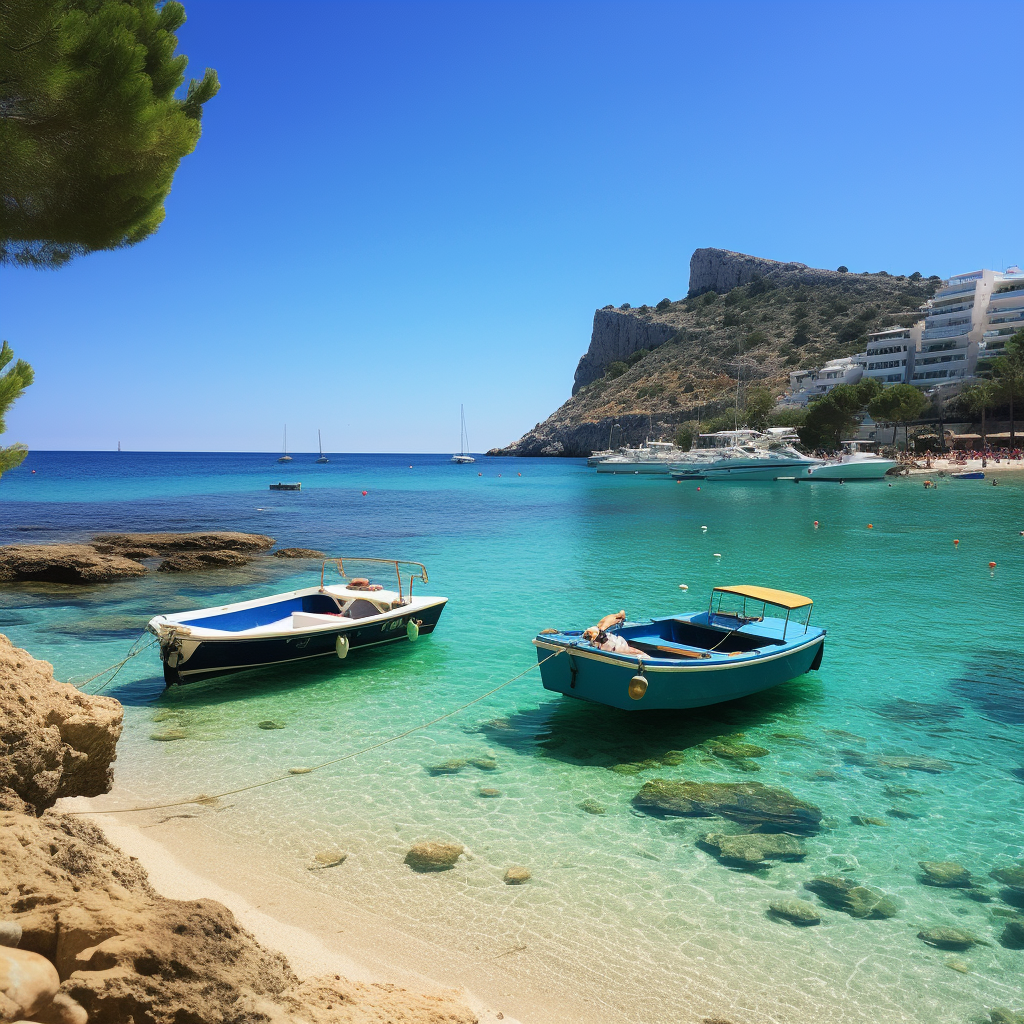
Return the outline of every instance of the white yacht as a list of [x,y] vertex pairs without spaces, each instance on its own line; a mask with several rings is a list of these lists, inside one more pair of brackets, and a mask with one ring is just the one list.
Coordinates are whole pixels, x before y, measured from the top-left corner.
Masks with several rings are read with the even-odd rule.
[[791,444],[785,430],[781,429],[768,433],[751,430],[722,431],[699,436],[699,445],[670,465],[670,475],[676,479],[756,479],[773,480],[780,476],[793,476],[805,474],[814,467],[820,466],[823,461],[802,454]]
[[617,454],[604,458],[595,465],[598,473],[655,474],[668,475],[670,464],[686,454],[672,442],[656,442],[648,441],[638,449],[624,448]]
[[805,475],[798,478],[816,481],[828,480],[843,482],[850,480],[882,479],[897,463],[893,460],[869,452],[858,450],[856,441],[843,441],[844,450],[836,458],[827,460],[818,466],[808,468]]
[[451,457],[450,462],[458,464],[470,464],[475,463],[475,460],[468,451],[468,435],[465,423],[464,406],[460,406],[461,420],[460,443],[460,452],[455,454]]

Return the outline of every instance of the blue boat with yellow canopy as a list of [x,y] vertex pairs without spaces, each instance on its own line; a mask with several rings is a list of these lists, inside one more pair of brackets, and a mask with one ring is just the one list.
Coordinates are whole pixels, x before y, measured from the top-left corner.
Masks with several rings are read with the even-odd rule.
[[[543,684],[550,691],[625,710],[662,710],[696,708],[741,698],[791,680],[820,667],[826,630],[809,626],[813,600],[800,595],[760,586],[740,585],[714,587],[707,611],[627,623],[624,613],[608,617],[614,624],[582,630],[545,630],[534,638]],[[807,609],[802,622],[792,614]],[[786,615],[768,614],[769,608],[783,611]]]

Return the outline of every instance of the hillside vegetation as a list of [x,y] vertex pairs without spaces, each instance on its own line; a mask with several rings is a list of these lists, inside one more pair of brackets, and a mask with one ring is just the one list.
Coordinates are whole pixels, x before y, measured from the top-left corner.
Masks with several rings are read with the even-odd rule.
[[939,282],[938,277],[893,276],[883,272],[869,274],[835,273],[827,283],[807,284],[795,275],[758,276],[722,295],[710,290],[678,301],[663,300],[655,306],[621,307],[614,312],[671,327],[675,333],[656,349],[635,351],[626,360],[608,362],[601,377],[587,384],[548,418],[501,454],[580,456],[607,445],[613,423],[621,427],[621,443],[640,444],[646,437],[671,439],[681,424],[708,420],[728,409],[731,417],[738,391],[740,409],[754,393],[763,405],[766,388],[772,397],[782,396],[792,369],[819,366],[829,359],[862,351],[869,332],[897,325],[910,326],[921,318],[919,307],[931,297]]

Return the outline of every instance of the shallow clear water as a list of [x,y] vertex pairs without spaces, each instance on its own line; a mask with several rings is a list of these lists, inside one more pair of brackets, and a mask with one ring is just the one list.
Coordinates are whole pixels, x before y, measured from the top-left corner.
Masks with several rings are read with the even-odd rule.
[[[304,455],[282,468],[268,455],[32,453],[23,467],[0,480],[0,543],[46,541],[110,530],[235,529],[268,533],[281,545],[425,561],[432,592],[451,598],[435,634],[418,642],[289,672],[250,674],[164,692],[155,654],[129,662],[109,691],[127,705],[116,779],[121,794],[148,799],[216,792],[358,749],[458,707],[533,663],[532,635],[546,626],[582,627],[622,607],[634,618],[700,608],[715,583],[755,583],[809,594],[828,637],[821,671],[753,699],[695,713],[649,717],[581,704],[543,691],[536,671],[449,720],[348,762],[237,798],[215,827],[262,850],[280,872],[427,936],[473,950],[523,943],[559,986],[587,994],[614,1020],[668,1020],[729,1006],[738,1020],[965,1021],[995,1005],[1024,1005],[1024,954],[998,942],[1013,896],[987,877],[990,869],[1024,857],[1024,536],[1024,480],[949,481],[927,491],[918,479],[849,485],[671,483],[662,479],[599,476],[574,460],[481,460],[474,466],[451,466],[443,456],[337,456],[325,467]],[[307,565],[268,559],[245,570],[197,576],[152,575],[142,581],[85,589],[22,585],[0,590],[0,630],[53,664],[59,678],[84,677],[121,657],[151,615],[309,585]],[[705,831],[740,831],[721,818],[663,820],[636,812],[629,801],[646,779],[659,778],[780,785],[822,807],[827,828],[807,840],[807,860],[746,872],[726,868],[694,842]],[[898,897],[901,913],[889,920],[858,920],[820,906],[823,924],[804,930],[769,919],[766,904],[782,894],[816,899],[801,884],[821,874],[843,874]],[[406,849],[419,839],[453,839],[472,853],[451,873],[417,876],[401,863]],[[919,860],[959,860],[985,887],[987,895],[921,885]],[[709,756],[702,742],[737,733],[769,750],[753,775]],[[960,953],[937,951],[916,937],[921,927],[958,926],[991,944]],[[425,769],[447,758],[493,757],[498,767],[434,776]],[[309,873],[311,855],[334,846],[351,852],[343,868]],[[500,875],[515,862],[534,873],[526,887],[504,887]],[[686,750],[682,765],[642,767],[670,750]],[[167,726],[182,729],[188,739],[156,743],[149,736]],[[923,772],[886,759],[909,756],[938,760]],[[276,480],[301,479],[301,493],[268,491]],[[852,814],[879,818],[886,826],[853,824]],[[606,808],[599,816],[578,808],[588,798]]]

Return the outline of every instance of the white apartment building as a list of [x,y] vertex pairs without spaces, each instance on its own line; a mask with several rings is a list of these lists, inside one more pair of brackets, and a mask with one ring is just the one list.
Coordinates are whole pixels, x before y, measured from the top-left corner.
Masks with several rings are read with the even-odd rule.
[[950,278],[933,296],[928,310],[909,382],[925,388],[954,384],[959,385],[974,377],[978,354],[984,331],[989,297],[995,281],[1003,275],[995,271],[979,270]]
[[843,357],[831,360],[821,369],[798,370],[790,373],[790,388],[792,393],[786,398],[783,404],[793,406],[806,406],[809,401],[822,397],[839,384],[854,384],[859,382],[863,375],[863,368],[855,361],[857,357]]
[[997,277],[993,284],[989,297],[981,345],[980,358],[987,362],[1003,354],[1007,339],[1024,327],[1024,271],[1014,265]]
[[895,327],[870,334],[865,352],[856,354],[851,358],[863,369],[863,376],[876,379],[883,384],[905,383],[912,378],[916,354],[923,332],[923,322],[907,328]]

